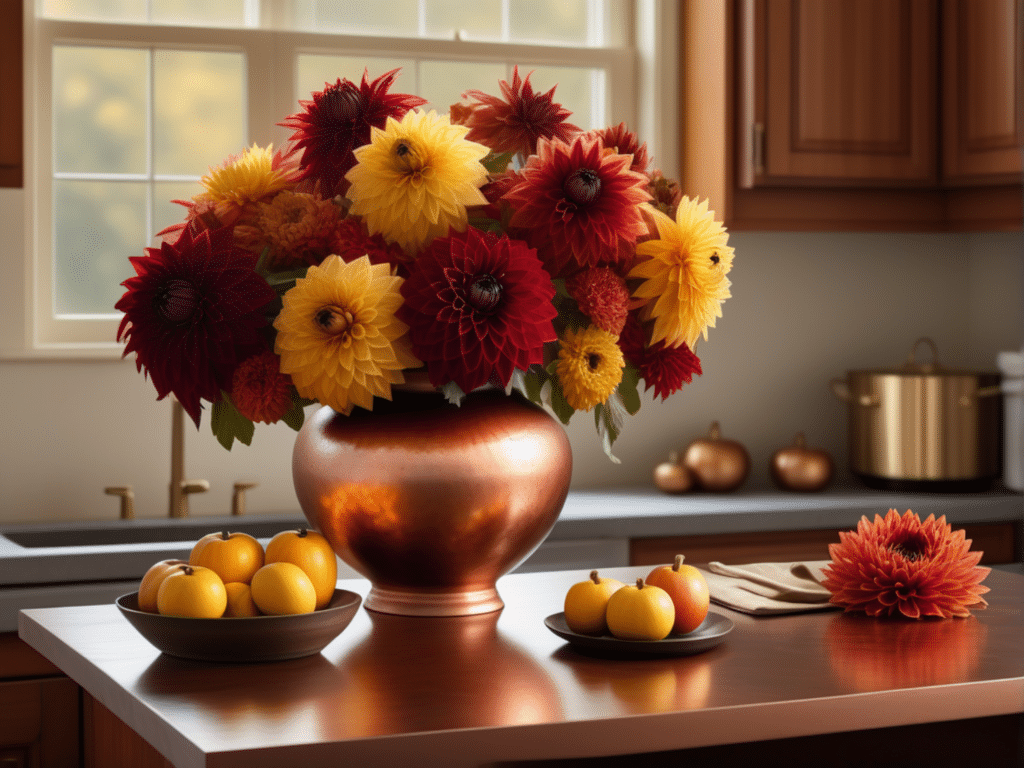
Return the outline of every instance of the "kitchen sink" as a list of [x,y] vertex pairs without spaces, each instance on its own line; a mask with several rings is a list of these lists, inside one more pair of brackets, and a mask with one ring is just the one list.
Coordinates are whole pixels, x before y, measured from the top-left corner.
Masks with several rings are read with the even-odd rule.
[[309,525],[301,515],[275,515],[256,518],[224,517],[169,519],[146,519],[86,522],[10,528],[0,531],[5,538],[17,545],[30,549],[156,543],[161,542],[194,542],[206,534],[220,530],[245,532],[257,538],[269,538],[283,530]]

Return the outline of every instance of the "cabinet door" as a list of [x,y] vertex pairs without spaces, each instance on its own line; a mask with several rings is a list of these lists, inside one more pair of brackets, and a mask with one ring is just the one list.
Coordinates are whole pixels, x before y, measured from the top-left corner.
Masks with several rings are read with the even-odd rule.
[[77,684],[65,677],[0,682],[0,764],[34,766],[38,768],[72,768],[79,765],[79,690]]
[[1021,0],[945,0],[943,11],[943,110],[944,114],[943,177],[948,185],[1020,183],[1022,174],[1021,145],[1024,138],[1024,105],[1021,94],[1024,84],[1020,81],[1022,60]]
[[22,70],[22,2],[13,0],[5,0],[0,6],[2,22],[0,26],[0,187],[23,187],[22,139]]
[[748,148],[740,153],[740,183],[741,187],[786,186],[900,187],[934,185],[937,179],[937,6],[935,0],[746,0],[742,7],[743,48],[741,68],[752,74],[741,97],[739,135]]

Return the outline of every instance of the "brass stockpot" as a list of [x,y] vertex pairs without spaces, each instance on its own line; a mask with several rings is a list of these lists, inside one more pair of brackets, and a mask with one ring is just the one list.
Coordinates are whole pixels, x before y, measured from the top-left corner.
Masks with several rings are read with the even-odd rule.
[[[831,384],[836,395],[848,404],[849,458],[851,472],[871,488],[899,491],[976,491],[988,489],[1001,473],[1000,374],[947,369],[940,365],[935,343],[929,337],[916,340],[902,368],[848,371],[845,379],[834,379]],[[931,348],[932,361],[919,363],[915,353],[922,343]]]

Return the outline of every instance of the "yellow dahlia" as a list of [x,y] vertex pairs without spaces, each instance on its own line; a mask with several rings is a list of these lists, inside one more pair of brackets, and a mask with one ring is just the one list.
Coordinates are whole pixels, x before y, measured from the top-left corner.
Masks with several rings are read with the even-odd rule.
[[293,188],[300,173],[298,165],[289,153],[273,153],[273,145],[262,148],[254,144],[238,156],[229,158],[220,167],[213,169],[200,180],[206,191],[192,199],[197,204],[211,204],[222,225],[230,225],[234,223],[242,209],[248,204],[268,199],[280,191]]
[[623,369],[625,364],[622,352],[618,345],[616,336],[594,325],[578,333],[568,328],[560,342],[555,374],[561,384],[566,401],[574,410],[590,410],[597,404],[605,402],[615,391],[622,378]]
[[366,255],[347,263],[332,254],[319,266],[311,266],[304,277],[283,296],[283,308],[273,324],[278,331],[274,349],[281,358],[280,372],[290,375],[299,395],[315,399],[341,413],[349,413],[355,404],[372,411],[373,396],[391,398],[391,384],[404,383],[403,368],[419,366],[419,362],[408,350],[405,334],[409,328],[394,316],[402,301],[400,290],[403,279],[392,275],[388,264],[373,265]]
[[633,297],[644,303],[640,314],[643,320],[655,319],[651,344],[664,340],[665,347],[676,347],[684,343],[692,349],[700,336],[707,338],[707,328],[715,326],[715,318],[721,316],[721,303],[730,296],[730,282],[726,276],[731,269],[734,249],[727,245],[728,233],[708,208],[708,201],[700,202],[682,197],[674,220],[653,207],[649,211],[657,227],[659,237],[636,245],[636,253],[641,259],[628,274],[629,278],[643,278],[644,282],[634,291]]
[[345,175],[351,185],[347,195],[352,201],[350,214],[363,217],[371,235],[380,233],[388,242],[395,242],[409,255],[418,254],[433,238],[447,236],[450,228],[463,233],[468,225],[467,206],[484,205],[487,201],[479,189],[487,181],[487,171],[480,161],[489,153],[488,147],[465,139],[469,129],[464,126],[451,124],[447,115],[411,110],[399,122],[390,116],[384,129],[372,128],[370,143],[354,149],[357,164]]

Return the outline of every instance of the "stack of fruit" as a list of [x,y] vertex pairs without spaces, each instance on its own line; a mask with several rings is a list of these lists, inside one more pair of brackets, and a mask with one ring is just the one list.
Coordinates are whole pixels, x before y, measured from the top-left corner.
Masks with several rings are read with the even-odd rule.
[[215,532],[202,537],[193,547],[188,561],[165,560],[155,564],[145,574],[140,585],[138,600],[140,610],[167,615],[201,618],[243,617],[308,613],[326,607],[334,593],[337,576],[337,562],[331,546],[320,533],[303,528],[279,532],[269,541],[266,550],[256,538],[241,532]]
[[591,572],[588,580],[573,585],[566,594],[564,605],[565,620],[570,630],[579,634],[598,635],[609,633],[617,639],[644,641],[658,641],[673,635],[685,635],[697,629],[707,616],[710,599],[706,581],[698,569],[684,564],[684,556],[676,555],[673,564],[656,567],[646,579],[637,579],[636,585],[626,585],[615,579],[600,577],[596,570]]

